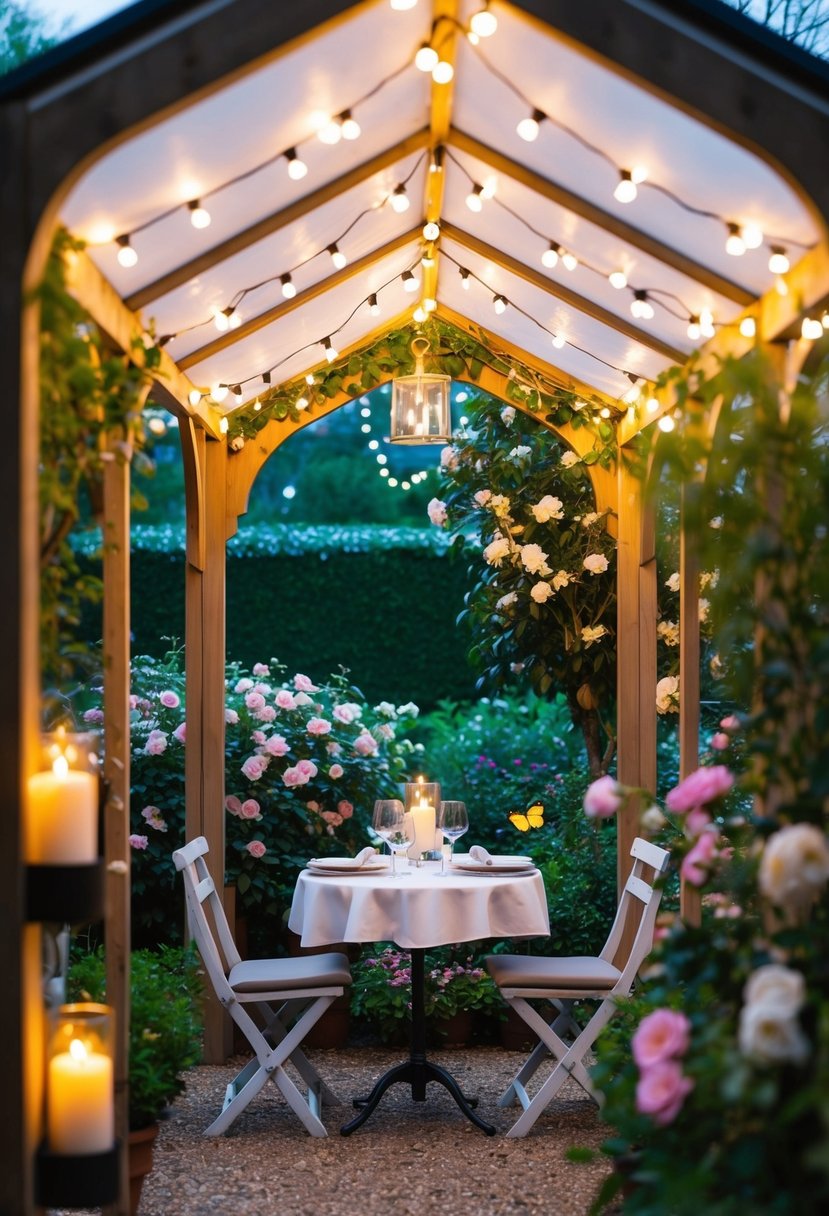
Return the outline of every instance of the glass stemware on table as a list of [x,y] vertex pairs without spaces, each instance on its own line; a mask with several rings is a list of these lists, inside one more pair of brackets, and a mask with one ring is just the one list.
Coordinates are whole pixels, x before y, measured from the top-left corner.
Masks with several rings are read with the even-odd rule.
[[373,831],[388,844],[392,857],[392,877],[398,877],[408,873],[407,871],[398,871],[396,865],[397,854],[407,852],[412,844],[412,833],[406,817],[403,801],[397,799],[380,799],[375,802],[372,821]]
[[[449,841],[449,848],[448,852],[450,867],[452,859],[452,852],[455,841],[465,834],[469,826],[466,806],[464,802],[455,800],[448,800],[440,802],[437,817],[437,828],[442,832],[444,839]],[[441,875],[445,876],[449,871],[446,864],[446,853],[442,852]]]

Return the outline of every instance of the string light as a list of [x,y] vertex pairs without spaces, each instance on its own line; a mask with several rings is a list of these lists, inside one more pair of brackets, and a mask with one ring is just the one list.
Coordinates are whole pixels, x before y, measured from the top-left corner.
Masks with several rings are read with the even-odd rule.
[[820,320],[815,318],[807,317],[803,319],[801,329],[801,335],[804,339],[811,340],[815,340],[820,339],[823,335],[823,326]]
[[620,170],[620,179],[615,188],[614,193],[614,198],[621,203],[627,203],[631,202],[636,198],[638,193],[636,184],[632,178],[631,172],[627,170]]
[[435,264],[434,247],[429,245],[424,251],[421,257],[421,266],[426,269],[433,267]]
[[562,251],[560,245],[551,241],[548,249],[543,252],[541,256],[541,261],[544,266],[550,268],[554,268],[557,264]]
[[401,274],[402,283],[404,291],[411,293],[419,289],[419,281],[415,276],[411,270],[406,270]]
[[410,206],[410,200],[405,185],[401,183],[397,185],[391,195],[390,202],[392,208],[396,213],[401,214],[408,210]]
[[441,85],[450,83],[454,76],[454,68],[451,63],[445,60],[439,60],[432,70],[432,78],[435,83]]
[[417,306],[413,312],[413,318],[416,323],[421,324],[425,322],[428,315],[426,311],[422,306]]
[[257,396],[253,404],[253,410],[256,412],[260,412],[262,407],[261,399]]
[[763,243],[764,238],[763,233],[758,225],[752,223],[748,223],[741,226],[741,236],[746,249],[755,249],[760,247]]
[[498,294],[498,295],[493,296],[493,307],[496,314],[501,314],[507,309],[507,299],[502,295]]
[[342,125],[339,118],[331,118],[324,122],[317,131],[317,136],[320,141],[328,146],[333,146],[337,144],[342,137]]
[[495,33],[498,24],[497,19],[490,9],[489,4],[489,0],[486,0],[484,7],[473,14],[470,20],[470,27],[473,33],[479,38],[484,38],[489,37]]
[[664,414],[659,420],[657,424],[660,430],[665,433],[671,433],[675,428],[675,422],[673,418],[670,414]]
[[287,299],[296,297],[297,290],[290,273],[285,273],[280,276],[281,289],[283,297]]
[[338,270],[344,269],[347,264],[347,258],[339,248],[337,243],[333,243],[327,247],[327,251],[330,255],[333,266]]
[[654,310],[652,305],[649,300],[647,291],[641,290],[635,290],[633,294],[633,299],[630,306],[630,310],[634,318],[648,320],[653,318],[654,314]]
[[125,234],[117,237],[116,242],[118,246],[117,259],[120,265],[125,268],[130,268],[135,266],[138,261],[138,255],[131,243],[130,236]]
[[380,311],[380,307],[378,301],[377,293],[371,293],[368,298],[368,303],[369,313],[374,316],[379,315]]
[[209,226],[211,222],[211,218],[210,214],[198,198],[190,201],[187,205],[190,212],[190,218],[192,226],[197,229],[203,229]]
[[746,250],[746,245],[741,230],[740,225],[734,222],[727,222],[727,228],[728,234],[725,246],[726,253],[732,256],[742,256]]
[[390,0],[390,7],[396,11],[406,11],[415,7],[417,3],[417,0]]
[[362,133],[360,125],[353,116],[350,109],[345,109],[339,117],[342,138],[348,141],[356,140]]
[[739,331],[742,336],[748,338],[753,338],[756,334],[756,322],[754,317],[748,316],[740,320]]
[[307,397],[302,395],[297,398],[295,404],[297,409],[302,410],[307,409],[310,403]]
[[545,118],[544,112],[538,109],[533,109],[531,115],[519,121],[516,128],[516,132],[518,136],[527,142],[533,142],[537,139],[539,134],[540,124]]
[[416,53],[414,62],[417,69],[425,73],[431,73],[438,63],[439,59],[438,52],[427,43],[423,43]]
[[425,297],[422,301],[422,308],[427,314],[436,310],[437,306],[437,300],[433,297]]
[[423,236],[426,241],[433,242],[439,239],[440,233],[440,229],[439,224],[433,221],[429,221],[424,226],[422,232]]
[[560,332],[555,332],[552,337],[552,344],[555,349],[563,349],[566,344],[566,338],[564,334]]
[[307,175],[308,169],[307,165],[299,156],[295,148],[292,147],[286,150],[285,155],[287,162],[287,172],[289,177],[295,181],[299,181]]
[[474,212],[481,212],[483,204],[482,200],[483,186],[474,182],[472,189],[466,197],[466,204],[469,209]]
[[439,145],[433,149],[431,156],[429,169],[431,173],[436,173],[442,170],[443,166],[443,161],[444,151],[443,147]]
[[711,310],[707,308],[703,308],[700,313],[699,319],[700,329],[702,337],[707,339],[713,337],[715,333],[714,319]]
[[698,341],[701,335],[700,322],[699,316],[692,314],[689,319],[689,322],[687,328],[687,336],[692,341]]
[[771,245],[768,266],[769,271],[776,275],[784,275],[790,270],[790,262],[786,252],[785,248],[779,245]]
[[210,397],[218,404],[221,404],[225,399],[229,390],[229,386],[218,382],[211,386],[209,393]]
[[222,416],[219,421],[219,427],[220,433],[224,434],[228,433],[229,425],[227,417]]
[[622,289],[627,287],[627,277],[624,271],[620,270],[614,270],[608,277],[609,284],[616,289]]
[[333,345],[330,336],[323,339],[321,344],[323,348],[327,362],[331,364],[339,357],[339,353]]
[[199,389],[191,389],[188,395],[188,399],[191,406],[196,407],[199,405],[204,395]]
[[461,285],[464,290],[469,290],[470,284],[470,273],[468,269],[461,267],[459,269],[459,274],[461,281]]

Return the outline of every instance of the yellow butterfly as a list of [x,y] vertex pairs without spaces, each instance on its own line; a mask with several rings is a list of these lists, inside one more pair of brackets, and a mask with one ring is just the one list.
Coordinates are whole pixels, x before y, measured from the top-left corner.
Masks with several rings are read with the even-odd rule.
[[508,815],[509,822],[520,831],[525,832],[530,829],[541,828],[544,824],[544,805],[539,801],[534,801],[525,812],[517,810],[509,810]]

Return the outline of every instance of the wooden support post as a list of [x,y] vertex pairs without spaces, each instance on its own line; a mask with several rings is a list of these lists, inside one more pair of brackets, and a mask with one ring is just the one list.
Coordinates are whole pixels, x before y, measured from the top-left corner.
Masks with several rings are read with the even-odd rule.
[[[697,547],[686,526],[689,500],[699,487],[692,484],[682,487],[680,507],[680,549],[679,568],[680,584],[679,617],[680,641],[679,652],[680,688],[679,692],[680,710],[679,728],[680,744],[680,779],[684,779],[699,766],[700,701],[699,566]],[[682,880],[680,896],[680,914],[689,925],[698,926],[701,921],[701,898],[699,889]]]
[[[227,445],[206,440],[204,432],[195,428],[182,434],[182,442],[193,446],[185,461],[185,470],[190,470],[186,485],[188,517],[195,511],[200,521],[198,532],[202,543],[188,550],[186,574],[186,622],[185,631],[187,740],[185,777],[186,795],[186,839],[204,834],[210,846],[210,868],[218,889],[223,889],[225,862],[224,814],[225,703],[225,651],[226,503]],[[204,1052],[206,1062],[222,1062],[232,1051],[231,1026],[218,1002],[211,999],[206,1006]],[[203,555],[203,567],[193,563]],[[210,485],[210,494],[203,493],[205,485]]]
[[[653,509],[644,505],[642,483],[631,475],[620,461],[618,473],[617,699],[618,779],[624,785],[654,790],[656,781],[656,563],[655,559]],[[620,893],[631,869],[630,849],[638,830],[640,799],[630,800],[618,817],[618,888]],[[619,951],[619,957],[627,957],[636,925],[628,924]]]
[[117,450],[118,435],[111,435],[104,463],[103,594],[104,772],[107,793],[105,806],[106,914],[106,971],[107,1001],[115,1009],[115,1090],[116,1134],[121,1144],[118,1202],[106,1210],[113,1216],[129,1216],[129,1184],[127,1155],[130,992],[130,851],[129,847],[130,769],[130,465]]

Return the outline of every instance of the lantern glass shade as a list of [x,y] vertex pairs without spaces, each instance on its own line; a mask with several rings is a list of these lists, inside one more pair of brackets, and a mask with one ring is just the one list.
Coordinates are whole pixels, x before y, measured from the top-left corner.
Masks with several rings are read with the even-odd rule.
[[392,381],[390,442],[404,444],[448,444],[451,438],[450,397],[451,376],[446,375],[425,373],[419,357],[414,375],[399,377]]
[[437,811],[441,801],[441,783],[419,780],[405,783],[404,808],[407,813],[416,807],[429,805]]
[[114,1109],[113,1016],[110,1006],[92,1003],[61,1005],[54,1015],[50,1031],[47,1064],[47,1137],[49,1150],[57,1155],[76,1156],[103,1153],[113,1148],[115,1141]]

